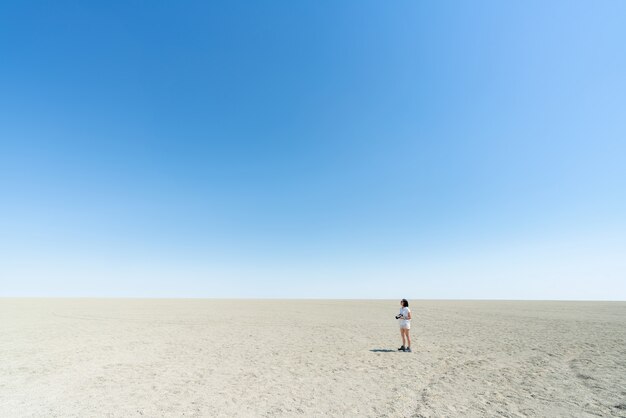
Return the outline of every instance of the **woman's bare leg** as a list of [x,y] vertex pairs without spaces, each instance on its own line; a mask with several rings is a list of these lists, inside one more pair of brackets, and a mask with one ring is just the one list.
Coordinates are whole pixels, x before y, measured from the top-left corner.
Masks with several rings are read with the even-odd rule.
[[410,333],[410,329],[406,329],[405,331],[404,329],[406,336],[406,338],[408,343],[407,347],[410,347],[411,346]]
[[402,346],[406,347],[405,336],[405,330],[401,328],[400,330],[402,341]]

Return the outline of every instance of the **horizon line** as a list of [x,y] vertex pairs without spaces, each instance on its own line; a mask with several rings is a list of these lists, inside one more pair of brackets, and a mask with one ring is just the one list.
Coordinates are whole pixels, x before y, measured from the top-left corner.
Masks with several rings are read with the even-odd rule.
[[[0,299],[104,299],[152,300],[241,300],[292,301],[393,301],[393,298],[330,298],[312,297],[308,298],[298,297],[198,297],[157,297],[135,296],[0,296]],[[444,302],[449,301],[500,302],[626,302],[626,300],[612,299],[518,299],[496,298],[412,298],[406,298],[413,301],[440,301]]]

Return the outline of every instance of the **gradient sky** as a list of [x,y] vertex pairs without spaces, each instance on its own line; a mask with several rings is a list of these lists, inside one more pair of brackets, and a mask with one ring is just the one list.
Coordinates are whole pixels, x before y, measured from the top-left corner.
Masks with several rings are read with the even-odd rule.
[[626,300],[626,1],[567,1],[377,2],[356,1],[184,2],[147,1],[63,2],[4,1],[0,3],[0,296],[246,297],[592,299]]

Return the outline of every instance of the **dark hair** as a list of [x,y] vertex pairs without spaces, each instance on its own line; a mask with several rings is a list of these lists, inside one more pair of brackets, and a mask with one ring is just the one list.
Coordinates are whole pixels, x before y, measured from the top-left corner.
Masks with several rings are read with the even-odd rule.
[[403,307],[408,307],[409,305],[408,301],[406,299],[402,299],[401,302]]

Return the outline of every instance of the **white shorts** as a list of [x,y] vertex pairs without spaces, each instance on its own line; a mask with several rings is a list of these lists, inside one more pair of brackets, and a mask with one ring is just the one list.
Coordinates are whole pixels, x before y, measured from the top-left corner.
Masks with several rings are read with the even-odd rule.
[[400,328],[403,329],[410,329],[410,320],[401,320],[400,323]]

